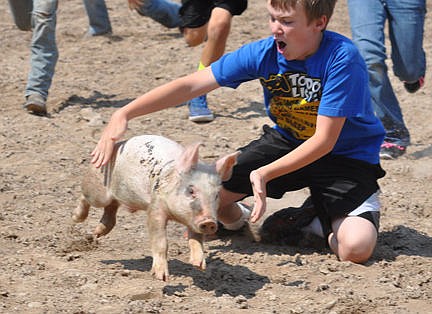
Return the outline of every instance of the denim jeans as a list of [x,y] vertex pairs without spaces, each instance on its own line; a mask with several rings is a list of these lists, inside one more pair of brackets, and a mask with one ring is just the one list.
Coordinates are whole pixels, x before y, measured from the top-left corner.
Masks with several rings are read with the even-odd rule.
[[112,29],[106,5],[105,0],[83,0],[84,5],[89,21],[89,27],[88,34],[93,36],[100,35],[112,32]]
[[56,15],[58,0],[33,0],[33,9],[31,17],[31,22],[33,31],[31,45],[31,55],[30,59],[31,65],[25,92],[25,96],[32,94],[37,93],[46,99],[48,95],[48,91],[51,85],[54,72],[58,57],[58,52],[55,35],[56,25]]
[[[141,15],[149,17],[161,24],[169,28],[179,27],[180,23],[179,11],[181,4],[167,0],[144,0],[142,6],[136,11]],[[112,30],[106,5],[104,0],[83,0],[84,4],[89,20],[89,29],[88,33],[91,35],[100,35],[106,33],[113,31]]]
[[17,27],[21,30],[26,31],[30,31],[32,27],[31,26],[31,13],[33,9],[33,0],[8,0],[10,9],[13,16],[14,21]]
[[425,75],[426,67],[426,60],[423,45],[424,22],[426,11],[425,0],[348,0],[348,7],[353,40],[365,60],[368,67],[370,89],[375,112],[383,123],[386,130],[386,141],[407,147],[410,142],[409,132],[405,124],[400,106],[392,87],[387,73],[388,69],[385,62],[387,58],[385,43],[385,23],[388,22],[388,30],[391,47],[391,58],[393,65],[393,73],[402,81],[413,82]]

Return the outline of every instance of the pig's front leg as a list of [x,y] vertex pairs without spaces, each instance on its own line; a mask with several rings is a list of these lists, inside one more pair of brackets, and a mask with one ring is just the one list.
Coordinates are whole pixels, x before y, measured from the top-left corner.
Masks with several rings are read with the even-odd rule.
[[206,263],[204,254],[203,239],[203,234],[201,234],[194,232],[190,229],[188,227],[188,241],[190,252],[190,263],[194,266],[202,270],[206,269]]
[[149,235],[153,260],[152,265],[151,273],[155,278],[160,280],[167,281],[169,276],[167,257],[168,246],[166,230],[167,221],[167,217],[163,213],[159,212],[155,214],[151,209],[148,216],[148,221]]

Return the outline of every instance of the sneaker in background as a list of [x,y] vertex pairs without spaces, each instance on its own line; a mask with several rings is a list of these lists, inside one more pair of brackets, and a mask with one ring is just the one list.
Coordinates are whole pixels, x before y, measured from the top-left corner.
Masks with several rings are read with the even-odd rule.
[[210,122],[214,120],[214,116],[211,110],[208,109],[207,104],[206,95],[202,95],[193,99],[188,103],[189,111],[189,120],[195,122]]
[[410,93],[414,93],[418,91],[424,84],[424,78],[422,75],[417,81],[413,82],[404,82],[404,86],[406,90]]
[[397,158],[403,155],[406,151],[406,147],[385,141],[384,141],[382,145],[381,144],[380,154],[379,154],[381,159],[392,160]]
[[46,105],[46,101],[40,94],[34,93],[36,94],[30,94],[30,95],[26,97],[26,101],[23,107],[26,110],[30,113],[43,116],[47,114]]

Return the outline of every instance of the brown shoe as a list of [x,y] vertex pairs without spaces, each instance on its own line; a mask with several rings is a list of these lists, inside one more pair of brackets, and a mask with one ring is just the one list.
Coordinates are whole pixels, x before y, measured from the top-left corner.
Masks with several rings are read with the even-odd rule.
[[46,101],[45,100],[41,95],[37,94],[32,94],[26,97],[26,101],[23,107],[25,109],[30,113],[43,116],[47,115],[46,105]]

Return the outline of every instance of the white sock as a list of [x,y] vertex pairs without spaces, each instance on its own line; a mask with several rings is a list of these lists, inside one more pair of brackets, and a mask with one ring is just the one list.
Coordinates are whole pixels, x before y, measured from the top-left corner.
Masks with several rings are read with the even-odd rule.
[[250,217],[251,213],[251,210],[241,203],[237,202],[236,204],[238,205],[242,212],[242,214],[240,218],[236,221],[232,223],[227,224],[223,224],[224,228],[228,230],[237,230],[241,228]]
[[321,223],[318,217],[315,217],[310,224],[302,228],[301,230],[307,232],[311,233],[320,237],[324,238],[324,234],[323,232]]

